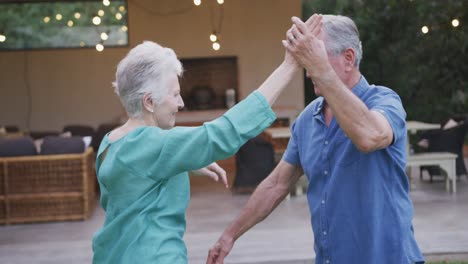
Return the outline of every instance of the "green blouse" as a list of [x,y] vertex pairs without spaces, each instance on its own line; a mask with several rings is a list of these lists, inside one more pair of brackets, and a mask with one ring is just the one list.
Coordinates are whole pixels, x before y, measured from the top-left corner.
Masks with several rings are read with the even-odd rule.
[[[104,137],[98,152],[96,167],[101,193],[101,204],[106,213],[106,217],[103,227],[93,236],[93,263],[167,263],[172,264],[187,263],[187,251],[182,237],[185,231],[185,214],[190,195],[188,171],[205,167],[215,161],[230,157],[249,139],[259,134],[275,120],[275,115],[263,96],[259,92],[255,92],[220,117],[199,127],[175,127],[169,130],[163,130],[157,127],[139,127],[118,140],[110,143],[107,135]],[[108,149],[101,165],[101,156],[106,149]]]

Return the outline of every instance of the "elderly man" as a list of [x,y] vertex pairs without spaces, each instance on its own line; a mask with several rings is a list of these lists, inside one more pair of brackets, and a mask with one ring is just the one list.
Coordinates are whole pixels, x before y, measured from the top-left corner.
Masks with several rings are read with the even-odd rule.
[[[398,264],[425,263],[414,237],[412,224],[413,208],[409,195],[409,183],[405,173],[406,161],[406,140],[405,113],[399,96],[389,88],[369,84],[359,71],[362,50],[356,25],[349,17],[328,15],[314,15],[306,24],[296,17],[292,17],[293,25],[287,33],[287,40],[282,43],[307,73],[314,83],[315,93],[319,97],[306,107],[292,127],[290,142],[282,159],[270,175],[261,183],[237,218],[224,232],[209,252],[207,263],[221,263],[232,248],[235,241],[245,232],[266,217],[284,198],[303,172],[309,180],[307,195],[315,239],[316,263]],[[318,32],[310,30],[309,21],[321,20],[322,30]]]

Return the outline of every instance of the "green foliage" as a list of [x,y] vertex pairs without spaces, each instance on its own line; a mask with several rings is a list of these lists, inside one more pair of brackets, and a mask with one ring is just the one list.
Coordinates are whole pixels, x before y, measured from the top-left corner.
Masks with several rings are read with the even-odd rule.
[[[329,13],[346,15],[353,18],[359,28],[363,45],[363,59],[361,63],[361,72],[365,75],[369,82],[390,87],[400,95],[408,115],[407,119],[411,119],[432,122],[438,122],[450,116],[468,113],[468,66],[466,59],[468,52],[468,0],[407,0],[337,1],[309,1],[303,0],[304,19],[308,17],[313,13]],[[456,27],[451,26],[454,18],[459,20],[460,25]],[[423,26],[429,27],[429,33],[423,34],[421,30]]]

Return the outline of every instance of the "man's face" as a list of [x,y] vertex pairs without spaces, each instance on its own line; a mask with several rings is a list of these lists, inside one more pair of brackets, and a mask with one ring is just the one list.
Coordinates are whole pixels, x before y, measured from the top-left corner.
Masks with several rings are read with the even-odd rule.
[[[337,55],[329,54],[331,53],[327,52],[328,56],[328,60],[330,64],[340,79],[343,81],[345,80],[345,60],[344,53],[341,53]],[[312,81],[314,85],[314,92],[316,96],[320,96],[322,95],[320,86],[315,83],[313,79],[312,80]],[[327,47],[327,37],[323,30],[321,32],[318,37],[319,39],[323,40],[326,47]],[[309,79],[311,75],[307,71],[306,75]]]

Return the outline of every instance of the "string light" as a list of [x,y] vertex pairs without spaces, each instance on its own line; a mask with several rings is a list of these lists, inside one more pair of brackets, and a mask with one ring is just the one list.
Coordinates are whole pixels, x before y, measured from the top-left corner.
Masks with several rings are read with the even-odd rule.
[[103,45],[100,43],[98,43],[95,48],[96,48],[96,49],[98,52],[102,52],[104,49],[104,45]]
[[72,27],[74,24],[75,23],[71,20],[70,19],[67,23],[68,27]]
[[120,13],[116,13],[115,17],[117,20],[121,20],[122,18],[122,14]]
[[46,16],[47,17],[44,17],[43,21],[45,22],[43,23],[48,23],[50,21],[50,17]]
[[224,8],[223,6],[224,0],[216,0],[219,5],[210,5],[210,18],[212,29],[212,33],[209,38],[212,43],[212,46],[213,50],[217,51],[221,49],[220,41],[222,25],[223,20],[224,16]]
[[100,9],[99,11],[98,9],[98,14],[100,17],[104,16],[105,13],[104,10]]
[[56,14],[56,17],[55,17],[57,21],[60,21],[62,19],[62,15],[60,14]]
[[100,36],[102,40],[107,40],[109,36],[108,35],[106,32],[102,32]]
[[121,31],[126,32],[128,30],[127,25],[126,27],[125,25],[121,27]]
[[74,15],[75,19],[80,19],[81,15],[79,12],[76,12]]
[[84,47],[85,46],[85,42],[84,41],[80,41],[80,45],[79,43],[80,47]]
[[6,40],[6,36],[2,33],[0,33],[0,42],[5,42]]
[[458,19],[453,19],[452,22],[452,26],[454,27],[458,27],[459,25],[460,24]]
[[105,6],[109,6],[110,5],[110,1],[108,0],[103,0],[103,5]]
[[429,28],[427,26],[423,26],[421,29],[422,33],[427,34],[429,32]]
[[92,21],[94,25],[99,25],[101,22],[101,18],[97,16],[93,17]]
[[195,6],[200,6],[201,4],[201,0],[195,0],[193,1]]
[[124,12],[125,11],[125,7],[123,6],[119,6],[119,10],[120,12]]
[[209,38],[211,39],[209,40],[213,42],[217,41],[217,37],[215,33],[212,33]]

